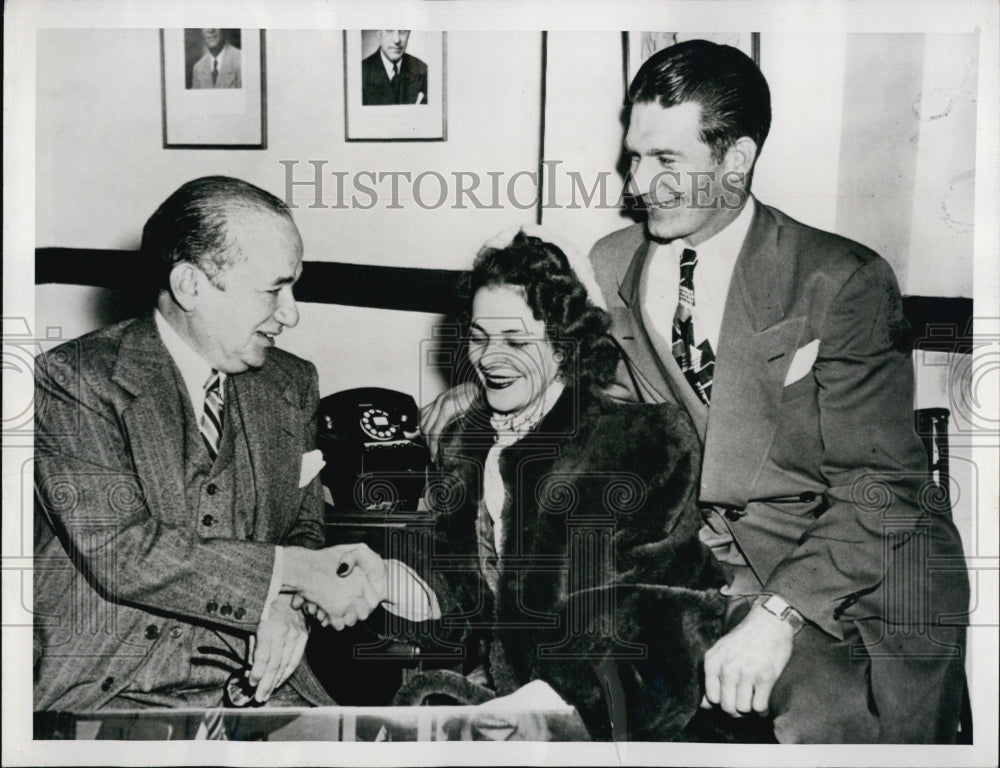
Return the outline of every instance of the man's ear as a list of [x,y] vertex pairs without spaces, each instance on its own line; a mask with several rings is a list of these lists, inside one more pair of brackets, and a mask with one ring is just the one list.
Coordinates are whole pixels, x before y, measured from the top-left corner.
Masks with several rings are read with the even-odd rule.
[[743,135],[727,151],[724,161],[725,171],[740,173],[749,178],[755,161],[758,148],[753,139]]
[[197,303],[202,280],[204,276],[200,269],[190,262],[178,262],[171,270],[169,277],[170,292],[175,302],[185,311],[192,311]]

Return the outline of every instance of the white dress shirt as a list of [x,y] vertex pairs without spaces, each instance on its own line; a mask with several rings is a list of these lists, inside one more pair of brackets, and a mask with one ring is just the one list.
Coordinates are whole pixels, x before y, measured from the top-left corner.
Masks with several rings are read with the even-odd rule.
[[386,71],[388,77],[391,81],[394,75],[394,65],[397,69],[396,74],[398,74],[398,68],[401,69],[402,57],[394,63],[388,59],[380,48],[380,58]]
[[669,344],[671,340],[674,316],[678,301],[680,259],[684,248],[690,248],[697,253],[697,265],[694,271],[695,305],[693,315],[695,344],[708,339],[713,351],[717,353],[723,315],[735,264],[752,221],[755,205],[752,195],[737,218],[721,231],[694,248],[681,239],[657,245],[648,258],[642,296],[643,308],[656,333]]
[[[181,376],[194,412],[196,422],[200,422],[203,411],[206,394],[205,387],[213,371],[212,366],[182,338],[159,311],[154,309],[154,319],[158,332]],[[220,392],[224,392],[225,373],[219,371],[220,385]]]

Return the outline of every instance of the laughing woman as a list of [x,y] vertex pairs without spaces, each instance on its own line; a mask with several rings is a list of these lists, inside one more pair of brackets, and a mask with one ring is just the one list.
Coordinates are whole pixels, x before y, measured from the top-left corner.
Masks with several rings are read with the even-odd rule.
[[[599,390],[613,378],[618,353],[607,333],[611,317],[592,303],[561,249],[522,231],[504,248],[485,248],[464,280],[460,297],[469,361],[479,386],[475,403],[443,433],[428,502],[436,517],[431,560],[421,566],[443,612],[443,622],[424,630],[439,641],[463,643],[468,679],[481,683],[479,699],[508,694],[534,680],[543,680],[577,709],[593,738],[679,739],[702,699],[698,669],[703,653],[719,634],[722,604],[715,588],[723,583],[714,560],[697,538],[701,519],[695,505],[699,456],[696,438],[683,412],[672,406],[625,404],[606,399]],[[454,698],[470,700],[456,689]]]

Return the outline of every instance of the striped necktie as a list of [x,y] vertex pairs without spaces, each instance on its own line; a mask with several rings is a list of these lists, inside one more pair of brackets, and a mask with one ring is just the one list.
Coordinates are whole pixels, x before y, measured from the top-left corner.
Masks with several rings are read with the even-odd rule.
[[715,357],[709,341],[704,339],[699,345],[695,341],[693,316],[695,304],[694,284],[693,277],[697,259],[696,251],[689,249],[683,249],[680,265],[679,298],[673,321],[672,336],[672,352],[686,378],[700,399],[707,405],[710,399]]
[[213,369],[211,374],[205,386],[205,396],[203,412],[199,424],[201,433],[213,463],[218,455],[222,429],[223,399],[221,378],[218,371]]

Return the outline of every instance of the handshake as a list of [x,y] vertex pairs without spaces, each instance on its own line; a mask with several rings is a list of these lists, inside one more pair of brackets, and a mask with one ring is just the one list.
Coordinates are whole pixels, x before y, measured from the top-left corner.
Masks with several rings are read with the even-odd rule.
[[315,617],[322,625],[341,630],[367,618],[377,606],[388,598],[388,577],[386,561],[364,544],[349,544],[314,550],[298,547],[285,547],[282,569],[282,590],[292,592],[291,607]]

